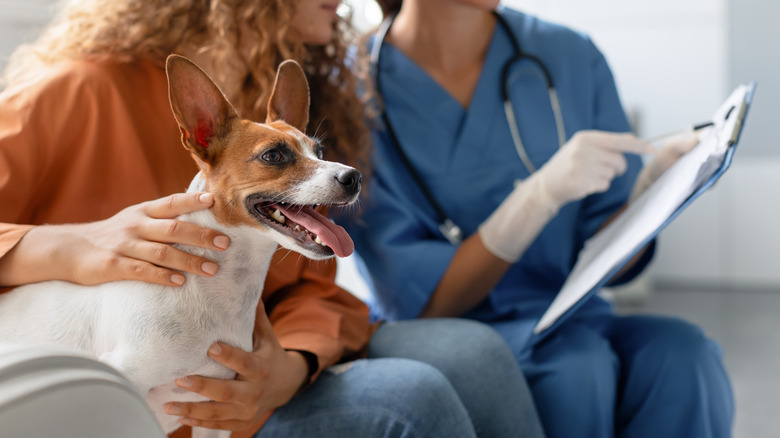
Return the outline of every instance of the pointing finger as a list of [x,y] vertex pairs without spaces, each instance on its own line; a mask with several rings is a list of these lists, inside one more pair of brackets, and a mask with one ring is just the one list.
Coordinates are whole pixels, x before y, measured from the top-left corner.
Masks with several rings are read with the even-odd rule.
[[629,133],[618,133],[599,131],[593,131],[591,139],[594,142],[610,150],[641,155],[654,153],[655,149],[652,144],[638,138],[634,135]]

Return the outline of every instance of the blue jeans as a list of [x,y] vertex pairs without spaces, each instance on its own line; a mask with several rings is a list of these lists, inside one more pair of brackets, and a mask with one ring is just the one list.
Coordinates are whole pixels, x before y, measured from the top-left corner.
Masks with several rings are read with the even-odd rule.
[[256,437],[423,437],[427,438],[490,437],[544,437],[522,373],[507,345],[492,329],[480,323],[457,319],[427,319],[382,324],[372,339],[368,354],[369,358],[338,366],[324,372],[309,388],[274,413]]

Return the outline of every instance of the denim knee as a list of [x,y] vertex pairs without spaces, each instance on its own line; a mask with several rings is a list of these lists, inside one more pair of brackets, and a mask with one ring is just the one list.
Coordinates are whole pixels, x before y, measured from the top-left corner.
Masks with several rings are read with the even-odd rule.
[[436,368],[420,362],[404,359],[373,359],[361,360],[338,366],[326,371],[310,388],[277,411],[256,437],[277,436],[295,437],[317,436],[321,437],[360,436],[395,437],[413,438],[420,437],[475,437],[473,427],[466,411],[448,380]]
[[[437,368],[455,366],[461,369],[472,365],[478,367],[482,364],[494,362],[493,358],[498,355],[502,360],[511,358],[511,351],[502,337],[490,326],[473,320],[453,318],[438,318],[402,321],[387,323],[380,327],[371,340],[368,353],[369,357],[405,357],[436,364]],[[479,360],[469,360],[474,358]]]
[[376,332],[369,346],[369,357],[402,357],[424,362],[440,370],[454,388],[467,410],[476,431],[483,437],[512,437],[520,435],[531,438],[544,436],[530,392],[520,367],[506,342],[492,327],[476,321],[452,318],[436,318],[386,323]]

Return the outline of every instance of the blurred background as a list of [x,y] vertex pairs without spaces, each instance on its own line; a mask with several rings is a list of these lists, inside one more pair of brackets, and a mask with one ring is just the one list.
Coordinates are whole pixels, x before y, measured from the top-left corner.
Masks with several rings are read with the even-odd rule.
[[[503,4],[588,33],[604,53],[613,70],[624,105],[639,137],[650,137],[706,120],[737,85],[757,81],[759,87],[731,168],[720,181],[662,232],[654,262],[636,282],[619,290],[609,291],[621,312],[651,312],[679,315],[701,326],[723,346],[726,365],[732,377],[737,403],[735,438],[780,437],[780,335],[780,270],[777,253],[780,249],[780,235],[775,224],[780,212],[780,150],[776,133],[780,112],[780,62],[777,46],[780,41],[780,2],[763,0],[658,0],[651,2],[616,0],[503,0]],[[55,14],[54,0],[0,0],[0,69],[16,46],[35,37],[38,30]],[[370,31],[382,18],[374,0],[348,0],[342,8],[362,31]],[[367,293],[350,260],[342,262],[337,281],[360,297]]]

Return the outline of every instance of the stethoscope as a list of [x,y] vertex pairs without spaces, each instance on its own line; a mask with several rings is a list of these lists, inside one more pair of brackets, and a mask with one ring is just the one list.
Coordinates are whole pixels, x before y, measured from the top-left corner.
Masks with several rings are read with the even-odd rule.
[[[522,52],[517,38],[502,15],[495,11],[493,13],[498,23],[510,39],[514,54],[502,67],[501,78],[502,82],[501,93],[506,120],[509,126],[514,145],[520,158],[529,174],[535,173],[536,169],[528,156],[519,133],[510,97],[510,81],[509,75],[510,67],[516,62],[523,58],[530,60],[536,64],[542,72],[547,86],[549,97],[555,120],[559,148],[563,145],[566,139],[565,127],[560,107],[560,103],[549,71],[539,58],[531,54]],[[440,231],[449,242],[456,246],[463,240],[462,231],[446,214],[418,173],[405,152],[384,108],[380,104],[380,113],[387,133],[394,148],[397,152],[402,162],[436,213]],[[371,74],[377,95],[381,96],[379,68],[379,61],[382,44],[396,16],[391,14],[380,25],[373,40],[370,50],[370,56]]]

